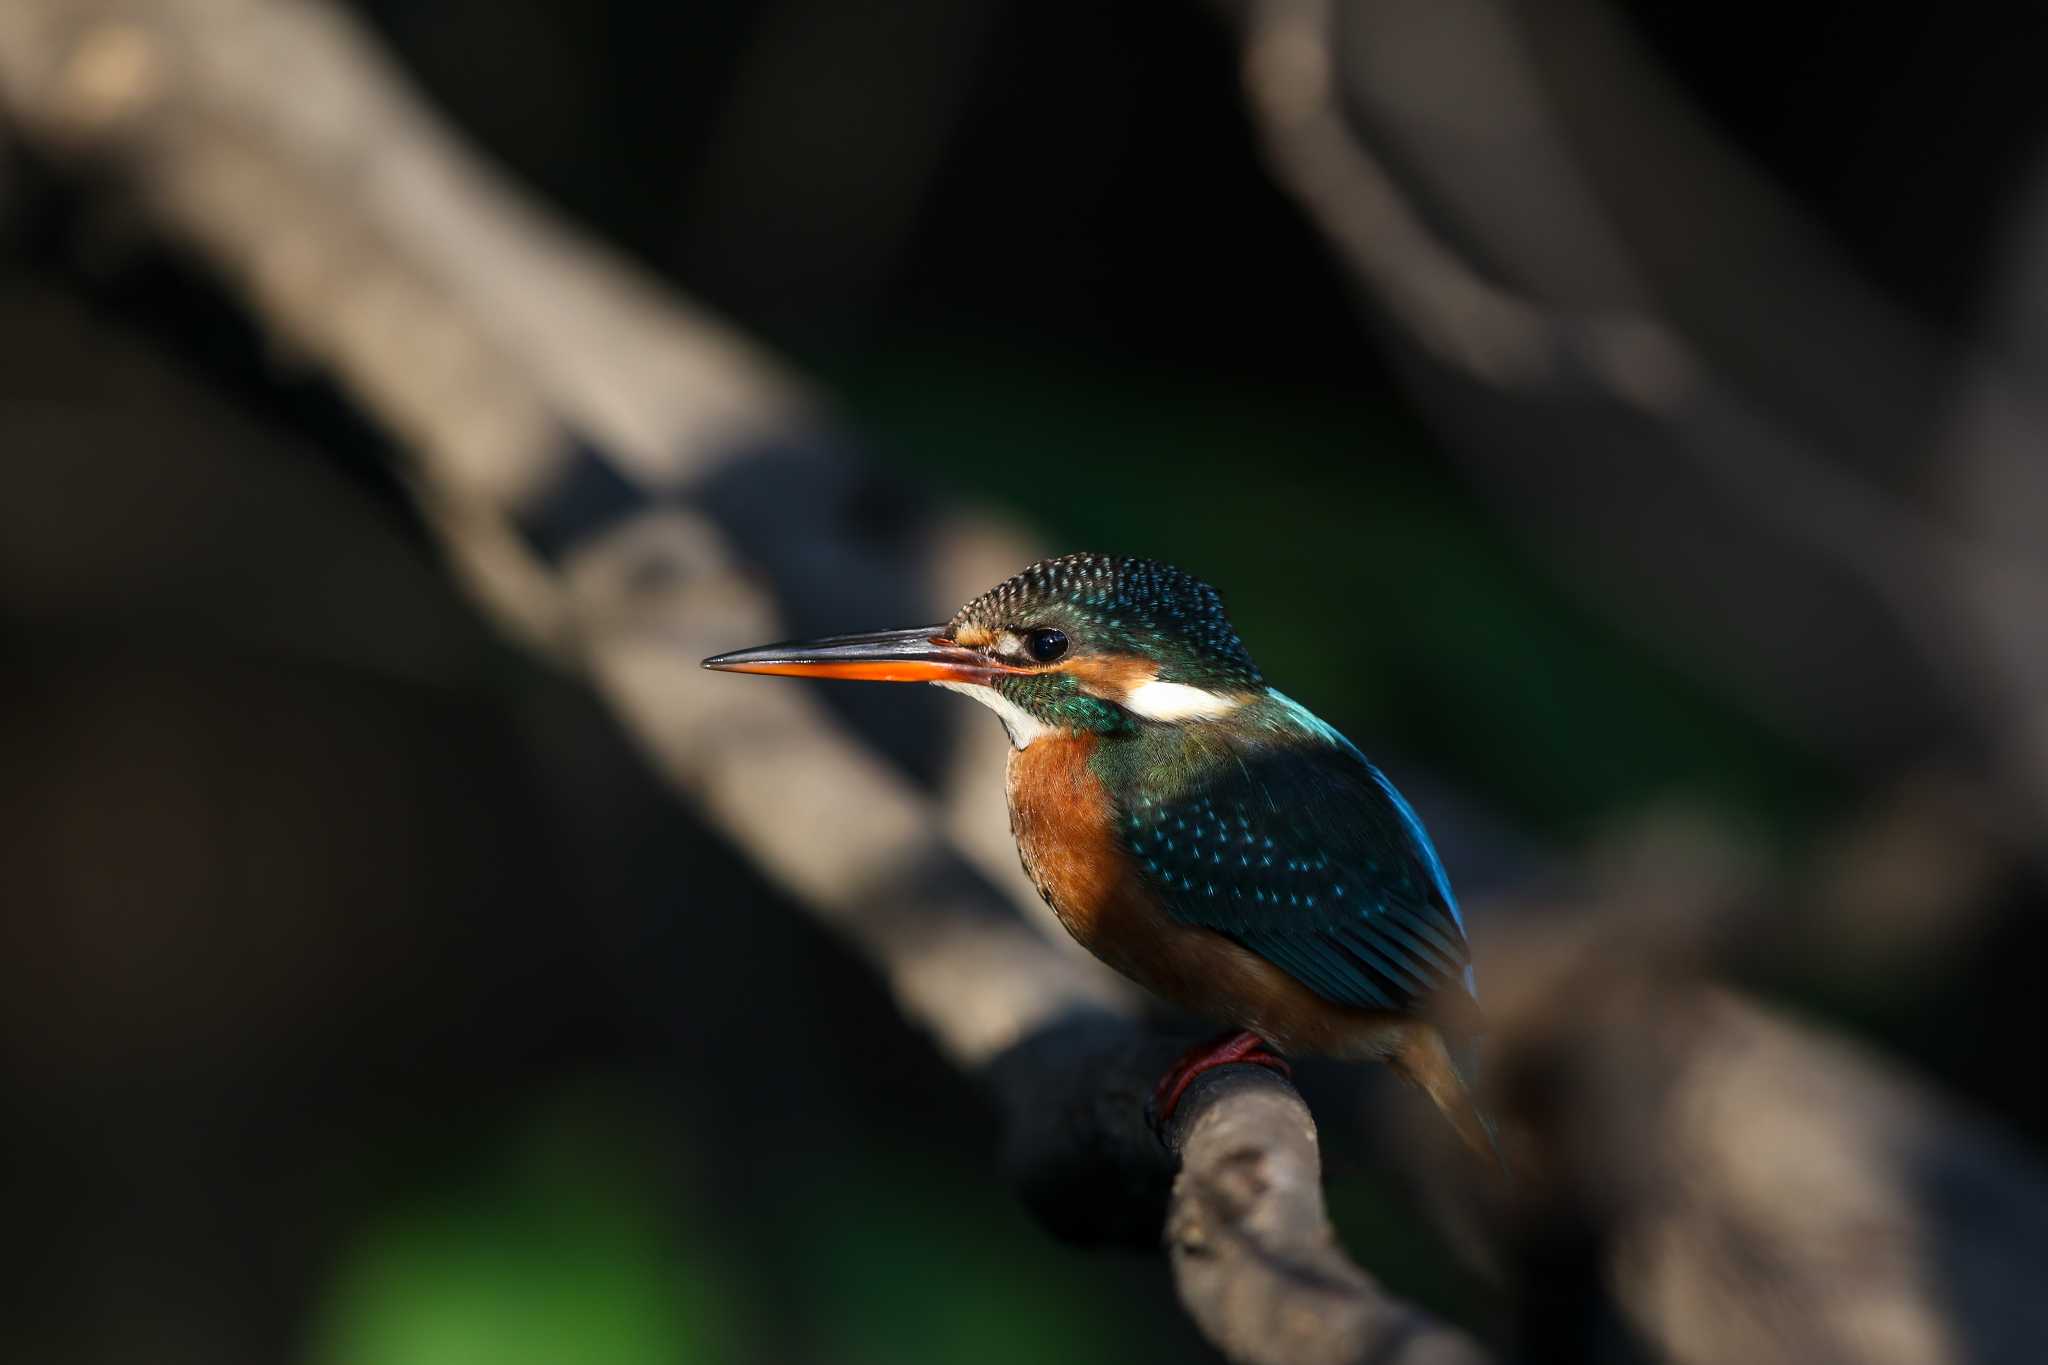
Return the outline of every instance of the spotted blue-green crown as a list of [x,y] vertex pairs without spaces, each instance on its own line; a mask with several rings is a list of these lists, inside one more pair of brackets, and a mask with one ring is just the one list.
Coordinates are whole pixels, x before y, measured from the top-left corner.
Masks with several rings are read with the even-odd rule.
[[1263,679],[1224,612],[1221,597],[1212,586],[1177,568],[1148,559],[1083,553],[1042,560],[965,605],[951,622],[953,631],[971,625],[991,632],[1052,626],[1069,632],[1079,650],[1136,653],[1159,661],[1161,680],[1213,687],[1257,688]]

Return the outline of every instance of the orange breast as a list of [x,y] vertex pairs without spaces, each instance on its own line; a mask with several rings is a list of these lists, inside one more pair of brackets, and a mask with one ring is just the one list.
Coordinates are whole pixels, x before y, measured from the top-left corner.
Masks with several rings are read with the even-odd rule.
[[1189,1012],[1219,1018],[1259,1034],[1285,1052],[1314,1052],[1359,1059],[1384,1056],[1400,1042],[1408,1022],[1397,1016],[1341,1006],[1322,998],[1270,962],[1219,933],[1171,920],[1147,889],[1116,836],[1117,808],[1088,763],[1098,741],[1093,735],[1055,732],[1010,755],[1008,791],[1012,827],[1027,874],[1071,935],[1110,966]]
[[1011,754],[1007,772],[1011,825],[1026,872],[1068,931],[1092,951],[1131,868],[1113,838],[1114,807],[1105,788],[1088,768],[1098,740],[1090,734],[1054,732]]

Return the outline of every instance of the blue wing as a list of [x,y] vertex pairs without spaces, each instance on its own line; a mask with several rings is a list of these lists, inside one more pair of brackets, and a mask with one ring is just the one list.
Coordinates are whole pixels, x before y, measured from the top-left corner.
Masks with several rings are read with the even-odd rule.
[[1416,814],[1376,767],[1321,722],[1312,741],[1244,743],[1168,795],[1139,790],[1121,815],[1124,844],[1172,918],[1222,932],[1269,960],[1327,999],[1348,1005],[1406,1013],[1418,1011],[1448,989],[1468,998],[1472,989],[1468,944],[1448,879]]

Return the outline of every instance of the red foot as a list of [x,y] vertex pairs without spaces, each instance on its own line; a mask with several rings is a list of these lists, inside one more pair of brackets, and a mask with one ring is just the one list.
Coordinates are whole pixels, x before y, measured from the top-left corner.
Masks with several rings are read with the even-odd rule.
[[1291,1067],[1283,1058],[1268,1049],[1263,1039],[1247,1030],[1223,1035],[1192,1047],[1182,1055],[1157,1083],[1147,1111],[1155,1128],[1161,1128],[1171,1119],[1186,1091],[1195,1079],[1207,1071],[1226,1065],[1245,1064],[1263,1066],[1291,1079]]

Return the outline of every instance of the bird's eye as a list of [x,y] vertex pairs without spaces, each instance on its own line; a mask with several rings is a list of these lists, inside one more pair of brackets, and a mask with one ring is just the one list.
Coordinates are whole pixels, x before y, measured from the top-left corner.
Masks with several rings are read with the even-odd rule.
[[1026,638],[1026,647],[1033,658],[1041,663],[1050,663],[1060,658],[1067,652],[1069,645],[1068,638],[1064,632],[1056,628],[1047,627],[1031,631]]

